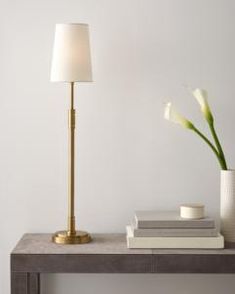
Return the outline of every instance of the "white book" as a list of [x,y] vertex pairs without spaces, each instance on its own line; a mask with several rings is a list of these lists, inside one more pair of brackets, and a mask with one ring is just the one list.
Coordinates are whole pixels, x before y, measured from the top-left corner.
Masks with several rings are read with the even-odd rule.
[[220,234],[215,237],[134,237],[131,225],[126,227],[127,233],[127,248],[136,248],[155,249],[159,248],[166,249],[180,248],[185,249],[220,249],[224,248],[224,237]]

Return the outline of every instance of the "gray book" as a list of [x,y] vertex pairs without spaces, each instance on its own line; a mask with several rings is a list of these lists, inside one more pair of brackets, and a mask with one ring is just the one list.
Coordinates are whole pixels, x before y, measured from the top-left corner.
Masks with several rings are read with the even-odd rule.
[[211,218],[207,217],[206,217],[202,219],[187,219],[181,218],[178,211],[136,211],[135,214],[135,227],[139,229],[152,228],[215,228],[215,220]]
[[142,228],[137,228],[133,222],[131,226],[133,232],[133,236],[136,237],[214,237],[218,236],[218,230],[215,228],[148,228],[140,229]]

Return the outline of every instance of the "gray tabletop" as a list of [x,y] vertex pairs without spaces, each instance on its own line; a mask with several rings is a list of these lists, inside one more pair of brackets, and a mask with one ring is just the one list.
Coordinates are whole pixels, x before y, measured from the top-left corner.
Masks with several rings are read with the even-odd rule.
[[224,249],[128,249],[127,247],[126,238],[125,234],[92,234],[93,241],[87,244],[71,245],[60,245],[56,244],[51,241],[51,234],[25,234],[18,243],[12,252],[12,254],[182,254],[202,254],[206,255],[217,254],[215,255],[222,254],[229,254],[235,255],[235,249],[228,248]]
[[215,250],[211,249],[207,250],[181,249],[128,249],[125,234],[92,234],[93,240],[91,243],[79,245],[62,245],[54,244],[51,240],[51,234],[25,234],[18,243],[11,254],[11,294],[40,294],[40,275],[43,273],[134,273],[169,273],[173,274],[178,273],[235,273],[235,249],[225,249]]
[[92,234],[93,241],[87,244],[71,245],[62,245],[54,244],[51,240],[51,234],[25,234],[16,246],[11,255],[11,268],[12,272],[27,272],[50,273],[153,273],[235,273],[235,249],[230,248],[222,249],[128,249],[125,234]]

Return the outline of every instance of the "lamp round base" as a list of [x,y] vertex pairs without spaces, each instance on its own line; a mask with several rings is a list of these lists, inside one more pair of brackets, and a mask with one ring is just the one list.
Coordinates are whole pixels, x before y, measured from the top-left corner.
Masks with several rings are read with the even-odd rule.
[[76,231],[76,233],[72,235],[70,235],[69,236],[68,231],[58,231],[52,236],[52,240],[54,243],[61,244],[81,244],[88,243],[92,241],[91,237],[87,232],[83,231]]

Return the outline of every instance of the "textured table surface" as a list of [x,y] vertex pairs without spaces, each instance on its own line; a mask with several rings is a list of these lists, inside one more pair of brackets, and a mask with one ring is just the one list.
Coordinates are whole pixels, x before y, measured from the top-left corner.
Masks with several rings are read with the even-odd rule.
[[145,273],[158,274],[167,273],[171,274],[204,273],[235,274],[235,249],[206,250],[178,249],[128,249],[125,234],[92,234],[93,240],[91,243],[79,245],[62,245],[54,244],[51,240],[52,234],[25,234],[17,244],[11,255],[11,294],[40,294],[40,275],[47,273],[123,273]]
[[118,254],[155,254],[159,255],[170,254],[178,254],[182,255],[186,254],[215,255],[235,255],[235,249],[199,249],[132,249],[128,249],[126,243],[126,239],[125,234],[92,234],[93,241],[87,244],[71,245],[60,245],[56,244],[51,241],[51,234],[25,234],[18,243],[12,252],[12,254],[54,254]]
[[[41,273],[235,273],[235,249],[191,249],[128,249],[125,234],[92,234],[93,241],[91,243],[79,245],[62,245],[54,244],[51,240],[51,234],[25,234],[16,246],[11,255],[11,271],[13,277],[26,273],[30,273],[30,276],[37,273],[33,278],[37,280]],[[28,279],[26,274],[26,280]]]
[[[92,234],[92,242],[85,244],[68,245],[64,245],[56,244],[51,241],[52,234],[25,234],[22,238],[18,243],[12,253],[13,254],[128,254],[131,250],[127,248],[125,236],[124,234]],[[151,249],[146,249],[137,250],[135,249],[130,252],[133,254],[151,254]]]

